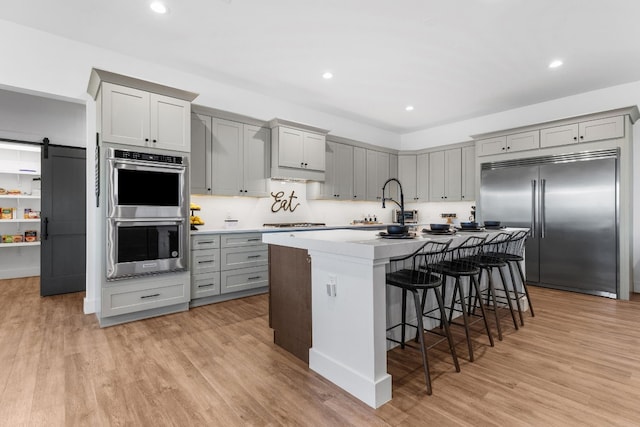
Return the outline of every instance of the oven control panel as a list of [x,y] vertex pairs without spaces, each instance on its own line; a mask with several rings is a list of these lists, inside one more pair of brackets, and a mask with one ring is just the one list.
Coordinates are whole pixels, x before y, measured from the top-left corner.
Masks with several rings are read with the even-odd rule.
[[125,150],[114,149],[114,157],[117,158],[131,160],[137,160],[161,163],[174,164],[183,165],[183,156],[175,156],[160,154],[155,154]]

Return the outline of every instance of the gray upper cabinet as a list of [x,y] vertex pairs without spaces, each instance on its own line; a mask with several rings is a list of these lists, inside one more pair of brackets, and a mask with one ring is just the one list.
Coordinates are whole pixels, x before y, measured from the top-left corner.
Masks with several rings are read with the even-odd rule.
[[269,197],[269,177],[270,133],[269,128],[252,125],[244,124],[243,165],[243,184],[244,194],[248,196],[259,197]]
[[106,142],[187,152],[190,150],[190,102],[129,87],[103,82],[101,93],[101,130],[102,140]]
[[273,119],[270,124],[272,129],[271,176],[275,178],[283,178],[304,179],[316,181],[325,181],[325,144],[327,131],[278,119]]
[[321,188],[323,188],[321,198],[328,199],[352,200],[353,196],[353,184],[354,180],[353,169],[353,147],[348,145],[330,141],[326,143],[326,160],[325,181]]
[[590,142],[624,137],[624,123],[623,116],[616,116],[565,125],[546,128],[540,130],[540,146],[544,148],[549,147],[585,142]]
[[554,121],[541,124],[535,129],[531,126],[521,129],[520,133],[517,129],[506,130],[499,133],[495,132],[488,134],[489,138],[483,137],[486,135],[475,135],[476,141],[477,156],[485,156],[517,151],[534,150],[564,146],[576,144],[625,138],[625,123],[624,119],[625,109],[618,109],[598,114]]
[[462,181],[461,196],[461,200],[466,201],[472,201],[476,199],[475,194],[475,146],[462,147],[462,164],[461,175]]
[[367,177],[366,184],[366,199],[372,201],[381,201],[382,197],[382,188],[385,182],[389,177],[390,166],[389,153],[376,151],[366,149],[366,173]]
[[241,123],[223,119],[213,118],[212,139],[212,182],[213,194],[231,196],[244,195],[243,180],[243,124]]
[[398,155],[399,180],[401,181],[404,190],[405,202],[424,202],[428,201],[429,178],[429,154],[421,154],[417,155]]
[[267,176],[270,129],[217,118],[213,118],[212,139],[212,182],[213,194],[219,195],[264,197],[268,196],[268,180]]
[[534,131],[524,132],[491,138],[478,141],[478,156],[483,156],[536,149],[540,147],[540,132],[536,130]]
[[192,194],[211,194],[215,195],[268,197],[268,180],[270,141],[270,128],[192,113],[192,122],[191,189]]
[[406,203],[418,201],[417,192],[417,155],[398,155],[398,179],[402,182],[404,193],[404,198]]
[[191,118],[191,144],[190,167],[190,178],[191,194],[203,194],[207,195],[212,193],[211,183],[212,183],[211,169],[212,155],[211,135],[212,123],[212,118],[208,116],[192,113]]
[[366,200],[366,185],[367,181],[366,164],[366,149],[361,147],[353,147],[353,200]]
[[577,123],[569,124],[570,125],[557,126],[540,130],[540,147],[543,148],[578,143],[578,139],[579,127]]
[[[398,166],[398,154],[389,154],[389,174],[388,178],[394,178],[398,179],[398,173],[399,175]],[[399,201],[399,188],[396,184],[389,187],[389,193],[392,198]]]
[[429,153],[429,186],[430,201],[461,201],[462,177],[462,150],[459,148],[455,149]]

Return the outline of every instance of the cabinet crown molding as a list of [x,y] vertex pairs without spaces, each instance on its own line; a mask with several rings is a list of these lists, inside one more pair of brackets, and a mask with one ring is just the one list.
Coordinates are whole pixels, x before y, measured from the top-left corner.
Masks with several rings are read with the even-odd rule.
[[87,89],[87,93],[96,99],[100,86],[102,82],[108,82],[122,86],[134,88],[190,102],[194,100],[199,94],[192,92],[186,91],[163,85],[123,75],[95,68],[92,68],[90,77]]
[[323,135],[327,135],[330,131],[328,130],[309,125],[286,120],[277,118],[273,118],[269,123],[270,128],[275,128],[281,126],[298,129],[301,130],[316,133]]
[[628,115],[632,125],[640,118],[640,112],[637,105],[615,109],[579,115],[538,123],[479,134],[471,135],[472,140],[479,140],[511,134],[521,133],[534,130],[538,130],[544,128],[568,124],[587,119],[594,119]]

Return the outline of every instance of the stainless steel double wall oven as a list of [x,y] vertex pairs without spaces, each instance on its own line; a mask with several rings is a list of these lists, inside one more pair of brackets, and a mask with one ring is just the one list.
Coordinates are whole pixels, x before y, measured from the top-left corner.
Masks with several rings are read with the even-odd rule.
[[163,154],[148,153],[112,148],[107,148],[106,170],[107,176],[107,258],[106,275],[108,280],[112,280],[143,275],[186,270],[188,265],[188,172],[187,157]]

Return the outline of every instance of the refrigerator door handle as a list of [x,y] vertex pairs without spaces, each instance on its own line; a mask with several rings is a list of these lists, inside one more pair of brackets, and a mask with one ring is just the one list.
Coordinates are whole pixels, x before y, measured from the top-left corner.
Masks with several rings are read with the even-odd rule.
[[540,189],[540,238],[543,239],[545,238],[546,230],[546,223],[545,206],[546,184],[546,180],[541,178]]
[[531,205],[531,220],[529,236],[534,237],[536,236],[536,229],[535,225],[536,223],[536,180],[531,180],[531,198],[532,196]]

